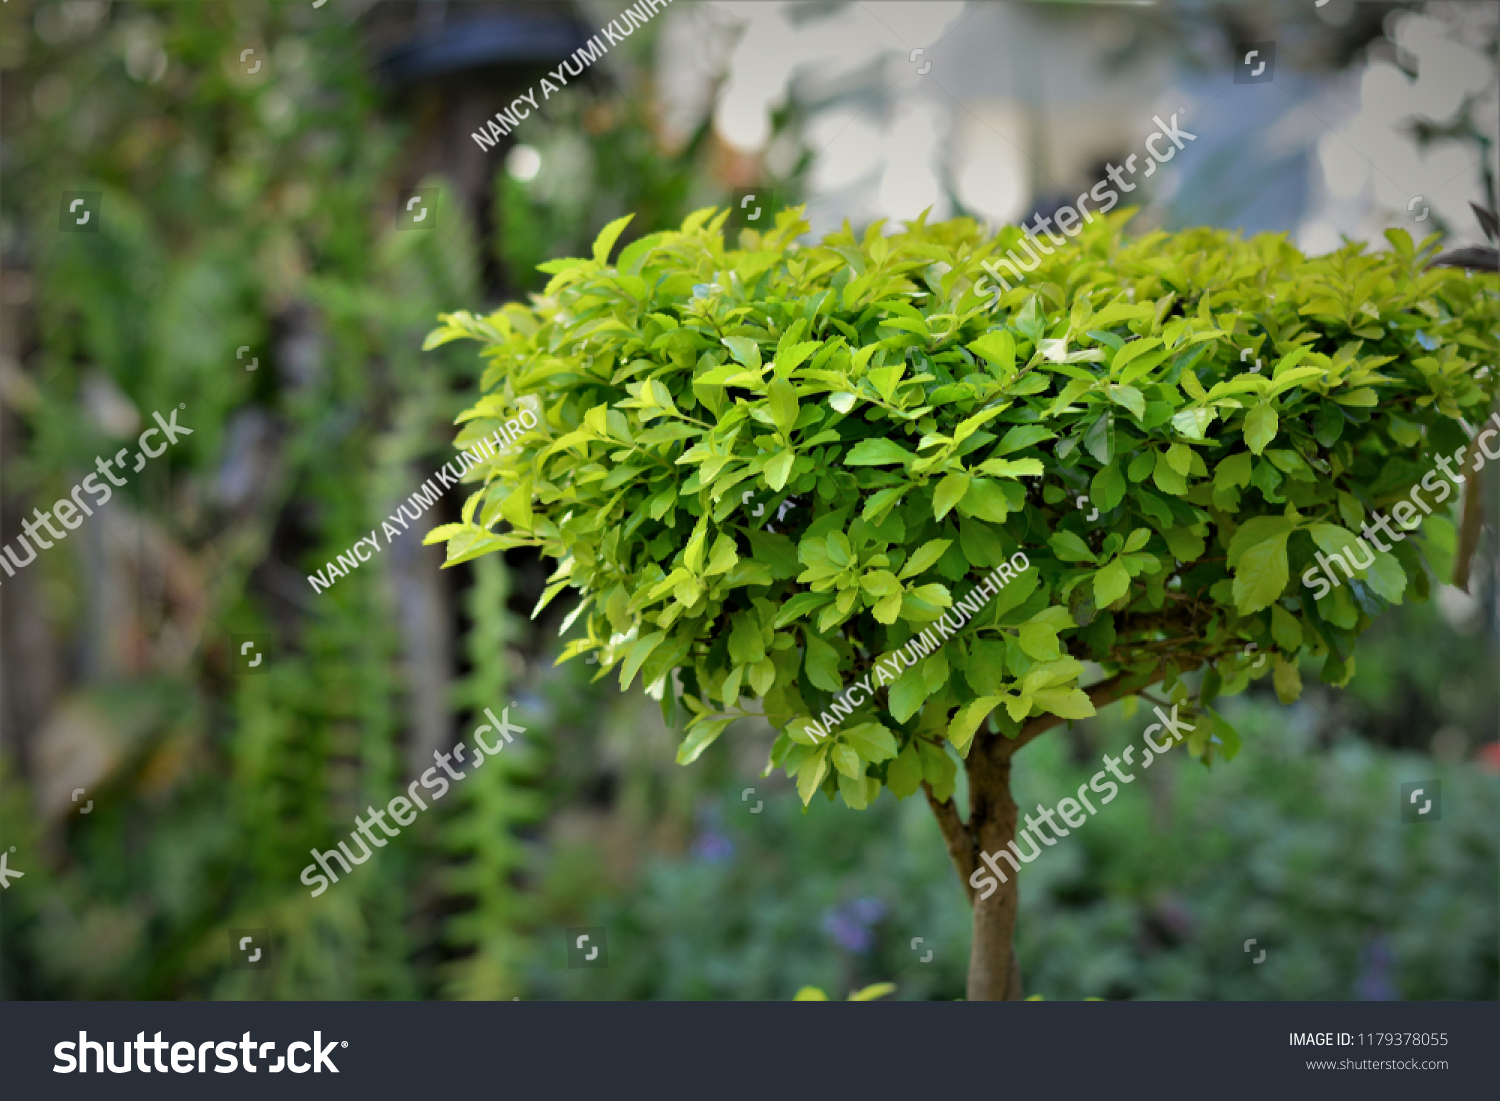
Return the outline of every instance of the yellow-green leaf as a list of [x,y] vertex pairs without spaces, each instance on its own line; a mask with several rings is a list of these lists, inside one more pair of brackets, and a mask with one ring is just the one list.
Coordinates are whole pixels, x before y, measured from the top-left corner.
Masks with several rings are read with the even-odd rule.
[[1279,427],[1279,419],[1274,407],[1264,402],[1260,402],[1251,409],[1245,420],[1244,427],[1244,436],[1247,445],[1254,454],[1260,455],[1275,437]]
[[969,478],[968,474],[950,473],[941,480],[934,495],[934,517],[940,520],[963,498],[969,487]]

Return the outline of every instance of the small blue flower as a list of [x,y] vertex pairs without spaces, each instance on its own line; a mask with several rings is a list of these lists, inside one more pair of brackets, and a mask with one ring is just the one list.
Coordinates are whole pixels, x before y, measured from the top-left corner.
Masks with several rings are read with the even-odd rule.
[[711,864],[729,861],[735,854],[735,847],[730,839],[722,833],[712,830],[707,830],[700,834],[693,844],[691,850],[692,854]]
[[1361,972],[1355,983],[1355,993],[1360,1000],[1375,1001],[1391,1001],[1402,1000],[1387,971],[1394,961],[1394,956],[1384,938],[1378,936],[1361,951]]
[[886,914],[886,907],[880,900],[873,898],[861,898],[843,906],[829,909],[824,915],[823,928],[839,945],[852,952],[866,955],[874,946],[875,938],[871,928]]

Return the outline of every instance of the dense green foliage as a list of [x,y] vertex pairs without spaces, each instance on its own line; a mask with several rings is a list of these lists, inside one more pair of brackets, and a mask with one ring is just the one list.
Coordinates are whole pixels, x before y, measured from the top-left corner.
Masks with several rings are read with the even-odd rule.
[[[980,725],[1013,737],[1029,715],[1090,716],[1083,659],[1143,684],[1157,678],[1188,708],[1181,673],[1212,663],[1196,704],[1207,716],[1188,741],[1194,755],[1236,752],[1238,735],[1207,705],[1246,686],[1255,666],[1242,652],[1250,640],[1268,654],[1284,701],[1299,693],[1298,653],[1324,655],[1323,679],[1347,682],[1355,637],[1388,606],[1429,590],[1421,538],[1395,544],[1353,582],[1316,601],[1293,581],[1318,550],[1344,550],[1362,521],[1465,440],[1458,419],[1484,416],[1494,393],[1496,282],[1451,270],[1428,271],[1404,231],[1391,231],[1392,250],[1370,255],[1359,245],[1310,261],[1275,235],[1245,241],[1212,229],[1125,239],[1126,213],[1097,219],[996,302],[976,290],[982,262],[1016,243],[1014,227],[987,241],[970,220],[832,235],[814,248],[799,247],[800,211],[726,251],[719,216],[703,210],[676,232],[649,234],[606,263],[625,218],[605,229],[590,258],[544,264],[553,279],[531,307],[508,305],[487,318],[447,314],[428,347],[469,336],[485,344],[484,396],[466,413],[460,447],[530,404],[547,428],[479,470],[462,522],[436,531],[453,564],[510,546],[535,545],[560,564],[543,603],[568,586],[580,591],[587,630],[564,654],[597,650],[627,685],[638,672],[671,712],[676,668],[691,718],[680,758],[691,761],[740,714],[739,693],[748,686],[782,735],[771,753],[808,799],[819,787],[861,809],[885,786],[905,797],[925,778],[946,799],[954,778],[944,739],[963,755]],[[920,634],[955,604],[965,575],[998,566],[1020,546],[1032,565],[972,615],[973,628],[945,647]],[[883,702],[868,697],[834,738],[804,728],[819,717],[828,729],[831,692],[898,670]],[[1081,494],[1100,511],[1091,524]]]

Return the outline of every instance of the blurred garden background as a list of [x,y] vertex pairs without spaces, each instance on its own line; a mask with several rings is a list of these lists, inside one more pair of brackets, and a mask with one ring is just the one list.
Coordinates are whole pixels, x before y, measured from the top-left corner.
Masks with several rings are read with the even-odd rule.
[[[390,515],[455,452],[453,417],[472,400],[481,363],[465,345],[420,351],[439,311],[484,310],[541,288],[540,261],[584,253],[603,224],[633,212],[627,240],[752,193],[806,206],[816,231],[931,213],[1014,223],[1090,187],[1176,110],[1197,138],[1135,193],[1138,230],[1205,224],[1284,234],[1310,254],[1399,225],[1457,246],[1483,242],[1469,202],[1496,209],[1500,10],[1494,3],[886,3],[672,2],[488,150],[470,135],[621,12],[618,2],[9,0],[0,21],[0,544],[171,407],[193,434],[149,464],[68,539],[0,583],[0,848],[23,875],[0,894],[0,994],[7,998],[786,999],[807,983],[837,996],[881,980],[910,1000],[962,997],[970,914],[927,805],[888,795],[862,815],[818,800],[804,813],[783,777],[760,777],[773,732],[744,721],[685,769],[658,705],[577,661],[555,667],[566,600],[531,618],[552,567],[521,551],[447,569],[421,532],[458,518],[457,490],[325,594],[305,579]],[[1500,996],[1500,686],[1497,675],[1496,538],[1485,533],[1470,588],[1397,609],[1362,644],[1348,690],[1310,685],[1297,705],[1281,706],[1265,680],[1225,707],[1244,747],[1210,769],[1174,754],[1124,792],[1107,818],[1026,869],[1018,945],[1027,992],[1051,999],[1488,999]],[[459,738],[504,706],[527,733],[364,865],[314,900],[298,872]],[[1139,734],[1145,719],[1121,704],[1029,746],[1018,759],[1018,804],[1051,803]],[[1442,821],[1403,825],[1399,785],[1439,779]],[[568,969],[565,929],[606,928],[608,968]],[[235,969],[230,931],[269,930],[271,967]],[[62,191],[99,193],[97,232],[64,232]],[[1234,82],[1245,47],[1275,42],[1273,82]],[[427,226],[402,223],[402,193],[436,188]],[[232,638],[254,635],[263,665],[241,672]]]

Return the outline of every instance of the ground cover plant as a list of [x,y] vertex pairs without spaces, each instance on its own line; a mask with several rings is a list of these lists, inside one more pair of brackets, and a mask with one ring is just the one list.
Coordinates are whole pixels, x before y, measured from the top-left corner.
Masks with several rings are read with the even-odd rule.
[[[531,407],[543,426],[473,470],[462,522],[433,531],[452,565],[515,546],[534,546],[559,564],[539,607],[574,589],[564,659],[590,653],[626,687],[637,678],[686,729],[678,760],[691,763],[739,717],[760,713],[780,732],[767,765],[794,775],[804,803],[819,793],[863,810],[887,787],[899,798],[925,793],[974,911],[968,997],[1017,998],[1023,993],[1014,950],[1017,878],[980,891],[972,878],[1017,836],[1010,775],[1014,753],[1047,730],[1157,685],[1189,751],[1206,764],[1235,757],[1240,737],[1213,705],[1268,673],[1284,703],[1300,693],[1300,658],[1318,657],[1323,681],[1347,684],[1359,634],[1391,604],[1424,599],[1453,556],[1453,528],[1437,509],[1322,596],[1300,581],[1321,555],[1349,554],[1363,528],[1454,456],[1438,505],[1484,462],[1468,437],[1493,404],[1500,286],[1494,276],[1425,267],[1437,245],[1392,230],[1381,253],[1356,245],[1310,260],[1277,235],[1244,240],[1218,229],[1127,237],[1128,212],[1095,218],[996,298],[979,289],[984,269],[1021,237],[1013,226],[988,239],[970,219],[836,233],[808,247],[800,209],[726,250],[722,214],[706,210],[611,254],[629,219],[606,226],[589,258],[548,261],[543,293],[485,316],[445,314],[427,346],[476,338],[487,366],[456,443],[464,447]],[[1013,560],[1028,564],[996,592],[981,577]],[[959,765],[968,773],[967,816],[953,798]]]

